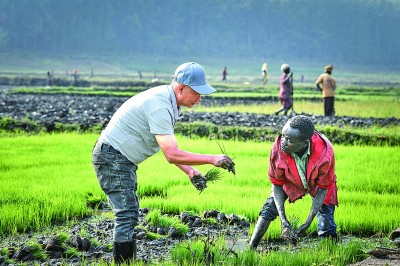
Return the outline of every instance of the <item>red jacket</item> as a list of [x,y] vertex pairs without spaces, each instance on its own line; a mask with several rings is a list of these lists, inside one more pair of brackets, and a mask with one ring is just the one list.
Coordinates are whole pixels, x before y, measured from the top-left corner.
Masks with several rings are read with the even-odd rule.
[[294,158],[289,154],[287,154],[281,150],[281,135],[278,136],[275,141],[271,150],[270,159],[270,166],[268,172],[269,177],[271,182],[275,185],[283,186],[283,189],[288,196],[291,203],[302,197],[308,192],[313,198],[316,195],[319,187],[328,190],[327,194],[324,201],[324,204],[338,205],[336,178],[335,171],[334,154],[332,146],[328,139],[320,133],[315,131],[311,139],[310,154],[306,173],[306,177],[308,186],[308,190],[306,191],[303,186],[298,172]]

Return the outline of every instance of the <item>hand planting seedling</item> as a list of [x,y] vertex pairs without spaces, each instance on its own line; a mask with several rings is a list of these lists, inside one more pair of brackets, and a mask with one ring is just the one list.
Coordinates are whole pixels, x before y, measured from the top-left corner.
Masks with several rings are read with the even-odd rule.
[[206,173],[205,176],[200,175],[200,174],[193,176],[193,178],[191,180],[192,183],[200,193],[206,188],[208,187],[207,184],[207,182],[213,182],[217,181],[221,179],[222,173],[219,168],[213,168]]
[[228,156],[225,148],[223,144],[220,144],[217,140],[217,143],[221,151],[225,156],[224,158],[220,160],[217,164],[217,166],[228,170],[228,172],[232,172],[234,175],[236,174],[235,169],[235,164],[231,158],[229,157]]
[[292,244],[296,244],[298,242],[299,238],[299,237],[293,229],[289,227],[285,227],[282,229],[281,238],[283,239],[292,243]]
[[[192,177],[191,182],[200,193],[206,188],[208,187],[207,184],[207,182],[214,182],[220,180],[223,174],[219,168],[215,167],[208,171],[204,176],[200,174],[196,175]],[[233,167],[233,171],[234,173],[234,169]]]
[[220,160],[217,164],[217,166],[228,170],[228,172],[232,172],[235,176],[235,164],[232,160],[232,159],[227,156],[224,157],[224,158]]
[[[201,174],[194,176],[191,180],[192,183],[200,193],[206,188],[207,188],[207,182],[214,182],[220,180],[222,176],[222,172],[221,171],[218,167],[220,167],[229,171],[227,172],[231,172],[235,175],[236,174],[235,169],[235,164],[232,159],[225,155],[217,164],[217,167],[211,169],[203,177]],[[226,154],[226,152],[225,147],[221,144],[217,142],[221,150],[224,154]]]
[[[219,168],[215,167],[210,170],[203,176],[200,174],[194,176],[191,180],[192,183],[200,193],[206,188],[208,187],[206,182],[214,182],[220,180],[223,174]],[[235,174],[234,164],[232,161],[233,165],[230,170],[229,169],[228,167],[223,169],[227,169]]]
[[191,182],[196,189],[201,193],[206,187],[207,189],[207,181],[206,177],[205,177],[200,174],[196,175],[191,178]]
[[222,173],[219,168],[213,168],[207,172],[205,176],[203,176],[200,174],[193,176],[191,180],[192,183],[195,187],[201,193],[204,189],[208,187],[207,184],[208,181],[212,182],[217,181],[221,179]]

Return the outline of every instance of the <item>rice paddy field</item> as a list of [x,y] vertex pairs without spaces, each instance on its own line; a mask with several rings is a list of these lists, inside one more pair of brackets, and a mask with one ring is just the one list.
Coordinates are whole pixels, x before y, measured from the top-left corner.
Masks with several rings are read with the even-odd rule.
[[[91,165],[91,149],[98,135],[89,134],[65,133],[67,134],[49,134],[30,136],[25,135],[2,137],[0,143],[2,151],[0,155],[0,192],[2,196],[0,202],[0,232],[4,235],[47,226],[55,222],[91,214],[86,204],[89,198],[104,198]],[[224,141],[224,145],[230,156],[235,158],[237,172],[236,176],[226,173],[222,179],[212,184],[201,195],[194,189],[185,175],[176,167],[168,164],[160,153],[141,164],[138,173],[139,188],[138,193],[141,199],[141,206],[160,209],[164,212],[177,214],[183,211],[192,210],[200,213],[204,210],[215,209],[228,213],[234,213],[246,216],[252,223],[257,219],[259,210],[270,192],[270,184],[267,177],[268,161],[271,143]],[[400,196],[400,181],[397,168],[400,163],[399,147],[362,147],[336,146],[336,170],[338,182],[340,203],[336,213],[336,220],[341,234],[370,235],[376,233],[389,233],[392,229],[397,228],[400,220]],[[207,139],[190,139],[178,137],[181,148],[201,153],[220,153],[217,143]],[[305,219],[311,204],[309,196],[293,204],[288,204],[288,214],[301,220]],[[277,220],[268,232],[273,237],[278,237],[280,233],[280,225]],[[204,172],[210,170],[213,166],[198,166]],[[314,223],[310,231],[316,228]]]
[[[0,239],[14,235],[39,231],[57,224],[78,220],[85,217],[96,215],[96,210],[88,206],[107,200],[98,184],[91,162],[91,150],[99,134],[70,132],[60,133],[13,133],[2,131],[0,137]],[[175,166],[168,164],[161,152],[140,164],[138,171],[138,193],[141,207],[157,209],[166,214],[178,214],[185,210],[201,214],[205,210],[216,210],[226,213],[234,213],[246,218],[251,224],[250,235],[263,203],[270,194],[271,186],[267,174],[269,162],[269,154],[272,142],[221,140],[194,137],[188,138],[178,134],[177,138],[181,149],[199,153],[221,153],[218,143],[222,143],[229,156],[234,158],[236,165],[236,175],[225,173],[220,180],[208,184],[208,188],[199,194],[184,174]],[[400,163],[400,145],[395,146],[334,145],[338,186],[339,205],[334,215],[341,236],[368,237],[379,235],[386,239],[389,233],[400,226],[400,181],[398,171]],[[353,254],[359,253],[361,246],[356,241],[343,246],[321,241],[312,248],[303,247],[296,255],[290,250],[283,252],[270,252],[267,256],[249,252],[240,253],[234,261],[226,260],[227,265],[344,265],[350,261],[354,261]],[[357,95],[358,87],[351,86],[339,88],[336,106],[337,116],[400,118],[399,90],[386,87],[365,88]],[[135,88],[115,91],[109,88],[20,88],[13,91],[21,93],[50,93],[105,94],[127,96],[139,92]],[[276,95],[278,89],[274,87],[260,89],[253,86],[216,84],[220,91],[216,97],[263,97]],[[279,108],[279,104],[264,103],[247,105],[241,104],[221,106],[197,106],[192,111],[219,112],[243,112],[269,114]],[[307,85],[299,87],[295,99],[295,110],[299,113],[322,114],[322,104],[312,99],[321,97]],[[192,256],[198,248],[197,254],[202,254],[201,243],[191,242],[170,250],[175,265],[200,265],[203,261]],[[293,204],[287,203],[287,215],[295,227],[307,218],[311,205],[311,198],[307,196]],[[348,128],[356,132],[399,136],[399,126],[379,127],[375,126],[368,128]],[[277,218],[271,225],[264,238],[274,240],[280,237],[280,222]],[[211,165],[196,167],[204,173],[212,169]],[[315,232],[317,228],[316,219],[307,232]],[[225,240],[221,239],[216,244],[217,249]],[[290,264],[285,259],[292,255]]]

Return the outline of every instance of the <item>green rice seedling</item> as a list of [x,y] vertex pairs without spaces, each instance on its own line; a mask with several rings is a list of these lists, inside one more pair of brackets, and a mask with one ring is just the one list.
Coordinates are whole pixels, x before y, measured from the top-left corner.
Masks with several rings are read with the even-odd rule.
[[347,265],[362,260],[365,256],[361,248],[361,244],[353,240],[347,243],[335,243],[331,240],[325,239],[312,243],[294,248],[291,246],[284,246],[281,250],[275,251],[270,251],[266,254],[261,254],[251,250],[246,250],[241,252],[237,252],[227,248],[222,238],[217,239],[189,241],[178,244],[171,251],[171,258],[173,262],[179,265],[211,265],[215,264],[226,265],[282,265],[286,266],[309,265]]
[[160,234],[149,231],[146,232],[146,237],[151,240],[155,240],[161,238],[165,238],[167,237]]
[[105,250],[106,252],[110,252],[113,251],[113,244],[112,243],[109,243],[105,244]]
[[211,239],[207,238],[202,240],[190,241],[186,241],[175,246],[171,251],[171,258],[173,262],[179,265],[212,265],[219,261],[220,249],[223,245],[223,239]]
[[9,258],[9,251],[8,247],[3,247],[5,248],[0,248],[0,255],[7,259]]
[[89,237],[90,236],[88,232],[86,231],[84,227],[81,227],[79,235],[82,237]]
[[61,245],[66,243],[70,237],[70,235],[66,232],[61,232],[57,234],[56,235],[55,237],[59,244]]
[[42,245],[40,244],[36,241],[30,241],[32,242],[28,242],[26,246],[29,251],[35,259],[42,261],[44,261],[46,260],[48,256],[47,255],[43,250]]
[[19,265],[17,264],[18,262],[14,259],[9,259],[11,258],[5,260],[7,266],[8,265]]
[[212,225],[217,224],[217,220],[215,218],[209,217],[211,218],[206,218],[202,219],[203,223],[204,224],[208,224]]
[[178,218],[174,216],[170,216],[162,215],[160,210],[158,209],[153,209],[153,210],[149,212],[146,216],[146,221],[151,225],[155,227],[159,227],[168,229],[171,227],[173,227],[182,235],[186,234],[189,230],[188,226],[181,223],[179,219]]
[[215,167],[215,168],[210,169],[205,175],[205,177],[207,180],[207,182],[212,182],[212,183],[217,181],[221,179],[222,175],[223,175],[221,170],[220,169]]
[[70,258],[79,257],[80,255],[80,253],[76,248],[70,247],[65,251],[64,255],[66,258]]
[[95,238],[90,238],[90,240],[91,246],[95,247],[99,247],[100,246],[100,242]]
[[174,223],[173,226],[179,233],[181,235],[185,235],[189,230],[188,226],[179,222],[180,223]]
[[300,218],[298,216],[294,215],[290,215],[289,218],[289,220],[293,229],[296,230],[300,227],[301,223]]
[[160,210],[157,209],[153,209],[147,214],[145,218],[147,222],[151,225],[155,227],[167,227],[171,224],[170,220],[164,219],[163,218]]

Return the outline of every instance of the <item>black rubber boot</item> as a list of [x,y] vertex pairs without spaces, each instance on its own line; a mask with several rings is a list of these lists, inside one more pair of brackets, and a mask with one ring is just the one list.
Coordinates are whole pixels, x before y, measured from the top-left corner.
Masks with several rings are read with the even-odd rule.
[[124,263],[128,264],[136,260],[137,252],[137,247],[136,240],[132,240],[134,241],[118,242],[114,242],[114,247],[113,252],[114,260],[117,266],[118,265]]
[[266,220],[261,217],[260,216],[257,222],[253,233],[249,243],[250,249],[256,249],[262,238],[267,230],[269,226],[270,223],[271,222]]

